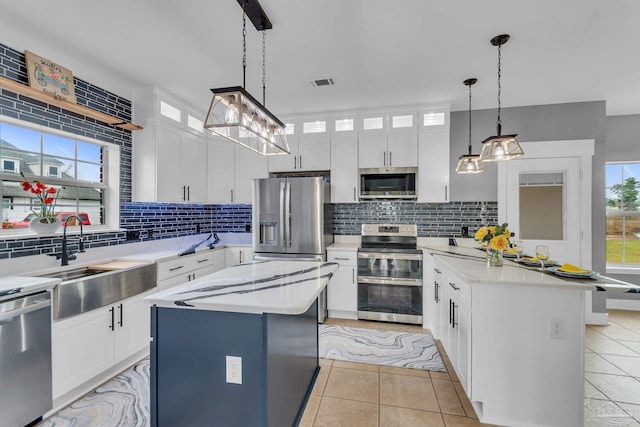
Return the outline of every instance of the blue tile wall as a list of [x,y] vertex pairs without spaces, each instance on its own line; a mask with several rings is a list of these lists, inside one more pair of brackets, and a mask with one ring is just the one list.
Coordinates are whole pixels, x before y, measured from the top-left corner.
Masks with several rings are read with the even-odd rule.
[[354,204],[335,204],[334,215],[334,234],[345,235],[360,235],[362,223],[398,223],[417,224],[419,237],[438,237],[461,236],[461,228],[467,225],[471,236],[483,224],[495,224],[497,220],[497,202],[459,202],[420,204],[413,202],[399,202],[391,201],[375,202],[371,201]]

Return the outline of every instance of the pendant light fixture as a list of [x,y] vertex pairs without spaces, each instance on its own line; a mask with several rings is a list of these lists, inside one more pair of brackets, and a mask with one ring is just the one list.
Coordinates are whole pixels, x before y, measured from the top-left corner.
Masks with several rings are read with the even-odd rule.
[[505,135],[501,135],[501,130],[502,126],[501,119],[501,104],[500,100],[501,90],[501,46],[505,44],[509,40],[510,36],[506,34],[502,34],[491,39],[491,44],[498,47],[498,90],[497,129],[497,135],[489,137],[482,142],[482,148],[480,158],[480,162],[507,160],[522,156],[524,153],[517,139],[517,134]]
[[[205,121],[204,128],[233,142],[241,145],[263,155],[289,154],[290,152],[285,133],[285,125],[265,107],[266,77],[266,30],[272,28],[271,23],[257,0],[237,0],[243,10],[243,25],[242,29],[243,47],[243,87],[238,86],[212,89],[213,97]],[[262,31],[262,62],[263,104],[259,102],[245,90],[246,80],[246,21],[247,15],[258,31]]]
[[484,165],[479,160],[480,155],[472,154],[472,132],[471,109],[471,103],[472,97],[471,90],[471,86],[477,82],[476,78],[465,79],[464,83],[469,89],[469,108],[468,112],[469,120],[469,130],[468,153],[467,155],[461,155],[456,169],[456,173],[467,174],[476,173],[480,173],[485,171]]

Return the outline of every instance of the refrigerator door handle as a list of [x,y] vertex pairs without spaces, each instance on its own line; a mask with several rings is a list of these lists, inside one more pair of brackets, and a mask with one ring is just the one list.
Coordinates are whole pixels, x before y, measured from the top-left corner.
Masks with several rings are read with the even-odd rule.
[[285,199],[286,193],[285,191],[286,185],[284,182],[280,184],[280,218],[278,222],[279,230],[279,241],[283,247],[286,247],[286,233],[285,218],[286,220],[285,213]]
[[288,243],[288,247],[291,247],[292,243],[291,234],[291,216],[292,218],[291,209],[291,185],[288,181],[285,187],[286,188],[285,193],[286,191],[285,198],[285,213],[286,235],[286,240]]

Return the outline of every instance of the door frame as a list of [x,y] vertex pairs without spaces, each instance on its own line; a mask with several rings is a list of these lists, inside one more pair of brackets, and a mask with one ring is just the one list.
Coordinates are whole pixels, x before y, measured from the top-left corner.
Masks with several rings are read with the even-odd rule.
[[[580,176],[580,227],[581,233],[580,250],[581,254],[580,265],[584,268],[591,268],[592,261],[592,161],[594,154],[595,139],[585,139],[583,140],[543,141],[521,142],[525,155],[512,161],[535,159],[564,158],[570,157],[579,158]],[[499,161],[498,168],[498,223],[507,222],[508,209],[507,190],[508,163]]]

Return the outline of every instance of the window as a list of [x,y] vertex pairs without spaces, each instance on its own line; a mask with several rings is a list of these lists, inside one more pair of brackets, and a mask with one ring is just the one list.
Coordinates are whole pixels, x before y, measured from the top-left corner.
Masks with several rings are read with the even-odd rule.
[[[39,181],[57,190],[58,194],[54,210],[61,219],[76,213],[81,216],[83,225],[96,227],[112,225],[117,227],[119,214],[119,147],[114,144],[107,144],[59,131],[3,117],[0,123],[0,156],[2,160],[0,174],[0,195],[3,201],[0,217],[3,225],[2,235],[26,229],[30,220],[40,209],[40,202],[36,195],[22,189],[23,174],[29,182]],[[16,164],[9,168],[11,160]],[[113,206],[108,213],[107,206]]]
[[623,267],[640,268],[640,162],[618,162],[614,163],[607,163],[606,168],[606,259],[608,267]]

